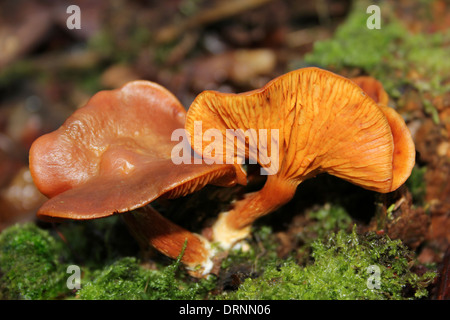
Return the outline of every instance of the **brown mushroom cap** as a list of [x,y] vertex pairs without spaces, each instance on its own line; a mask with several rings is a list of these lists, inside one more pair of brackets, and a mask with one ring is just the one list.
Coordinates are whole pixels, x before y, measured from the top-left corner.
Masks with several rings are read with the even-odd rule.
[[40,191],[50,198],[38,211],[38,216],[43,220],[68,219],[94,219],[132,210],[143,206],[160,197],[178,197],[199,189],[208,183],[228,186],[235,184],[238,179],[236,169],[233,165],[182,164],[176,165],[171,160],[172,148],[179,143],[170,139],[173,131],[184,127],[186,111],[175,97],[165,89],[157,84],[145,81],[135,81],[125,85],[119,89],[100,92],[93,96],[86,105],[78,110],[57,130],[41,137],[34,142],[30,151],[30,168],[34,182]]
[[[370,190],[385,192],[392,191],[393,181],[393,161],[394,143],[389,121],[379,106],[352,81],[327,71],[316,68],[303,68],[289,73],[273,80],[261,89],[239,94],[220,93],[212,91],[205,91],[198,96],[189,108],[185,128],[195,139],[194,122],[201,121],[203,133],[207,130],[213,128],[221,130],[225,137],[227,129],[241,129],[245,131],[249,129],[279,129],[279,145],[273,144],[266,148],[279,149],[279,169],[275,174],[285,180],[300,182],[306,178],[321,172],[327,172]],[[208,143],[204,142],[201,150],[192,142],[193,147],[199,154],[203,152]],[[224,139],[222,152],[224,156],[234,150],[228,150]],[[252,155],[247,148],[246,154]]]

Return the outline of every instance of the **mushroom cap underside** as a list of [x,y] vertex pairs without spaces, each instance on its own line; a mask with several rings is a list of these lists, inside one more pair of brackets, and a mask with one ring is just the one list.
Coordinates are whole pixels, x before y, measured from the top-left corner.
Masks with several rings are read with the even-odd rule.
[[162,197],[175,198],[194,192],[202,188],[207,184],[226,185],[234,184],[236,174],[233,168],[224,169],[213,165],[204,166],[204,170],[199,170],[198,165],[182,164],[176,168],[168,160],[155,165],[150,165],[123,179],[116,177],[103,177],[99,176],[81,185],[63,192],[46,201],[38,211],[38,217],[44,220],[54,221],[60,219],[68,219],[83,220],[100,218],[133,210],[142,207],[155,200]]
[[[265,166],[268,151],[278,151],[278,165],[275,171],[268,174],[275,174],[285,179],[301,181],[320,172],[326,172],[349,181],[364,188],[380,192],[390,192],[394,186],[407,178],[397,179],[393,185],[393,163],[397,163],[394,151],[394,143],[403,139],[394,139],[391,124],[400,120],[390,122],[382,108],[356,84],[350,80],[328,71],[316,68],[305,68],[290,72],[271,81],[262,88],[244,93],[235,94],[206,91],[198,95],[188,110],[185,128],[192,138],[191,143],[194,150],[200,154],[211,154],[209,142],[204,140],[200,148],[194,139],[200,139],[199,132],[204,136],[209,129],[221,130],[223,137],[222,148],[213,151],[215,156],[226,158],[233,154],[243,154]],[[229,129],[246,133],[240,135],[241,144],[242,150],[236,152],[236,145],[227,144],[226,133]],[[278,139],[265,139],[264,135],[267,135],[275,129],[278,133]],[[263,145],[263,152],[258,154],[260,141]],[[200,123],[202,130],[194,130],[195,126]],[[398,131],[401,137],[405,132]],[[234,158],[238,164],[240,159]]]
[[361,76],[350,79],[359,86],[377,103],[387,119],[389,123],[393,137],[394,144],[393,167],[393,182],[391,187],[391,191],[395,190],[403,184],[410,175],[415,163],[415,147],[413,139],[409,130],[400,114],[396,112],[393,108],[388,107],[389,97],[381,82],[370,76]]

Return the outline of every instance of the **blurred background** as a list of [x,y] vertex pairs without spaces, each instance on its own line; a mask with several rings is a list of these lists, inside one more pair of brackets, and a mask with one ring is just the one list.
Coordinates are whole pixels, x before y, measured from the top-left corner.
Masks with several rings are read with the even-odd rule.
[[[384,228],[414,248],[420,247],[421,262],[442,262],[450,240],[450,32],[450,2],[445,0],[381,1],[320,0],[316,1],[270,0],[167,0],[163,1],[123,0],[104,1],[100,0],[57,1],[45,0],[0,0],[0,230],[17,222],[34,220],[36,211],[45,199],[35,188],[28,170],[28,149],[36,138],[59,127],[67,117],[100,90],[116,88],[131,80],[146,79],[159,83],[174,93],[187,109],[200,91],[211,89],[227,92],[240,92],[259,88],[273,78],[296,68],[316,66],[350,77],[366,74],[381,80],[391,99],[391,106],[403,115],[413,135],[417,150],[417,164],[409,184],[409,198],[408,206],[401,211],[403,224]],[[379,6],[381,15],[379,29],[370,29],[368,21],[374,12],[366,10],[371,5]],[[67,10],[70,5],[78,6],[79,14]],[[70,28],[78,21],[80,29]]]

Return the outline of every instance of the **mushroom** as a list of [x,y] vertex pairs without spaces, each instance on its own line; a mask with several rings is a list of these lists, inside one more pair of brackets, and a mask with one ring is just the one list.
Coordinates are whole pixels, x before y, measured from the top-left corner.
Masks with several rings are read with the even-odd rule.
[[[235,165],[209,164],[174,163],[172,153],[178,145],[172,138],[173,133],[184,128],[186,111],[177,99],[163,87],[149,81],[133,81],[116,90],[102,91],[94,95],[85,106],[74,112],[60,128],[37,139],[30,149],[30,170],[35,184],[40,191],[49,198],[36,213],[41,220],[58,221],[65,219],[85,220],[100,218],[127,212],[123,216],[132,231],[141,242],[149,243],[159,251],[172,258],[176,258],[180,254],[186,239],[187,245],[181,261],[198,276],[208,273],[212,265],[210,258],[214,255],[208,242],[199,235],[192,233],[173,223],[151,208],[141,209],[158,198],[173,198],[180,197],[200,189],[209,183],[221,186],[231,186],[246,179]],[[193,159],[189,148],[188,159]]]
[[[262,173],[268,175],[264,187],[259,191],[247,194],[242,200],[236,201],[232,209],[220,214],[213,228],[213,240],[228,249],[232,244],[248,235],[252,224],[256,219],[275,210],[292,199],[299,184],[304,180],[325,172],[367,189],[383,193],[391,192],[400,186],[409,176],[415,161],[415,148],[410,134],[403,120],[393,109],[379,105],[352,81],[328,71],[316,68],[305,68],[290,72],[271,81],[260,89],[244,93],[234,94],[205,91],[198,95],[188,110],[185,127],[191,138],[191,144],[194,150],[205,158],[212,157],[225,163],[242,164],[244,158],[261,164]],[[208,143],[205,138],[212,129],[222,133],[221,142]]]

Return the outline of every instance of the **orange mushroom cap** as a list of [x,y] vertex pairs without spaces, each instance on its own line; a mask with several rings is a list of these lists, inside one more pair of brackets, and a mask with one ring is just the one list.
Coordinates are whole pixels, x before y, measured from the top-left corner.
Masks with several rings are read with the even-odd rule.
[[[290,72],[273,80],[260,89],[238,94],[221,93],[213,91],[206,91],[197,96],[188,111],[185,127],[190,135],[192,148],[205,157],[214,154],[214,158],[222,157],[224,162],[234,156],[234,163],[240,163],[243,154],[249,159],[257,162],[270,173],[266,183],[261,191],[251,194],[236,203],[234,209],[218,218],[216,230],[221,233],[230,232],[231,236],[221,236],[219,241],[242,238],[243,233],[238,232],[246,228],[258,217],[271,212],[291,199],[297,186],[306,179],[322,172],[326,172],[367,189],[383,193],[393,191],[406,180],[410,173],[411,161],[415,154],[414,145],[402,118],[392,109],[381,107],[353,81],[328,71],[316,68],[305,68]],[[215,150],[206,140],[199,144],[195,142],[203,138],[211,128],[222,132],[223,140],[221,144],[215,144]],[[241,131],[247,134],[237,134],[236,143],[227,143],[227,130]],[[267,159],[268,153],[277,154],[278,165],[273,166]],[[265,139],[274,130],[279,134],[276,139]],[[255,144],[258,150],[263,149],[264,153],[255,152]],[[379,99],[384,102],[387,96],[381,95]]]
[[[185,127],[192,137],[192,146],[201,155],[209,144],[205,141],[200,150],[194,143],[195,136],[194,121],[201,121],[203,133],[208,129],[215,128],[226,134],[227,129],[240,129],[245,132],[250,129],[255,129],[257,141],[261,138],[258,134],[258,129],[279,130],[279,140],[265,147],[279,151],[279,169],[274,174],[286,180],[301,181],[306,177],[322,172],[327,172],[370,190],[381,192],[390,192],[398,183],[393,185],[394,141],[390,124],[402,122],[400,118],[393,122],[389,120],[384,111],[358,86],[350,80],[330,72],[316,68],[305,68],[288,73],[273,80],[261,89],[239,94],[234,94],[205,91],[198,96],[189,108]],[[224,138],[223,150],[216,151],[224,156],[232,153]],[[247,145],[246,154],[253,156]],[[414,153],[409,147],[408,154]]]
[[390,190],[395,190],[403,184],[405,180],[409,177],[415,164],[415,146],[410,132],[401,116],[393,109],[387,106],[389,101],[389,97],[382,84],[377,80],[369,76],[362,76],[350,79],[353,81],[359,86],[377,103],[387,119],[389,123],[393,137],[394,144],[393,167],[393,182]]
[[186,111],[177,99],[163,87],[147,81],[133,81],[119,89],[99,92],[90,99],[86,105],[73,113],[60,128],[37,139],[33,144],[30,151],[30,168],[33,179],[39,190],[50,198],[38,211],[38,217],[45,220],[66,219],[94,219],[139,208],[162,196],[172,198],[184,195],[199,189],[208,183],[229,186],[235,184],[239,179],[235,167],[231,165],[182,164],[176,165],[171,159],[171,151],[178,142],[170,141],[173,131],[184,127]]

